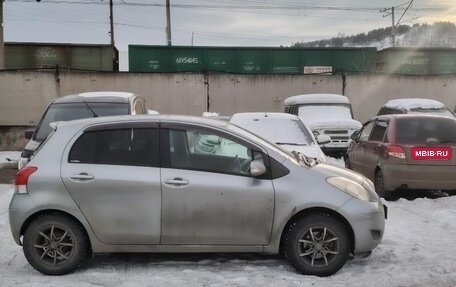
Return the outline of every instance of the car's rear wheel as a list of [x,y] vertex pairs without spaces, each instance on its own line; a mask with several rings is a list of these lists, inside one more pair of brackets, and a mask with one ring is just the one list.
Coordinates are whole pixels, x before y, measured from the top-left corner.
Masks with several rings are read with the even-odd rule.
[[284,247],[285,256],[292,266],[299,272],[306,275],[327,276],[334,274],[342,267],[348,259],[352,245],[352,242],[344,224],[335,218],[325,214],[311,214],[300,219],[293,223],[286,232]]
[[390,199],[392,195],[392,191],[386,190],[385,191],[384,184],[384,178],[382,170],[378,169],[375,174],[375,178],[374,183],[376,192],[379,196],[384,198],[385,199]]
[[24,234],[23,248],[25,256],[28,261],[35,269],[44,274],[51,275],[60,275],[68,273],[81,265],[88,257],[90,251],[89,242],[86,235],[81,226],[68,217],[58,214],[50,214],[39,217],[28,226]]

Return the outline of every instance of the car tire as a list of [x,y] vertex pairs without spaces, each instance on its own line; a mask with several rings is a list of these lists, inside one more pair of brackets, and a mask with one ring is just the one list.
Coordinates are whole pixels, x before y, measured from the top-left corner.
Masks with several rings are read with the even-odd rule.
[[390,199],[391,199],[392,193],[392,191],[386,190],[384,188],[384,178],[382,170],[378,169],[375,174],[375,178],[374,182],[375,188],[376,193],[381,197],[382,197],[387,200]]
[[284,246],[285,257],[296,270],[304,275],[329,276],[335,273],[342,268],[349,257],[353,243],[344,224],[334,217],[324,214],[312,214],[301,218],[292,224],[288,229],[285,237]]
[[24,234],[23,247],[24,254],[29,263],[38,271],[47,275],[62,275],[70,272],[77,268],[89,258],[90,252],[89,241],[82,227],[69,217],[55,213],[41,216],[34,220],[26,229]]

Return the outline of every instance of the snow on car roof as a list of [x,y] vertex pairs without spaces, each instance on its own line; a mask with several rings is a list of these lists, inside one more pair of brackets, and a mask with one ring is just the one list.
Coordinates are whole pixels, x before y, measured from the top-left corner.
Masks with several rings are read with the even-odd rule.
[[245,113],[237,113],[232,116],[231,119],[246,119],[261,118],[282,119],[297,119],[299,118],[295,115],[284,113],[280,113],[276,112],[272,113],[268,112],[247,112]]
[[115,97],[128,98],[134,96],[134,94],[133,93],[125,92],[117,92],[109,91],[106,91],[102,92],[89,92],[76,94],[79,96],[88,98],[97,97]]
[[348,104],[349,102],[348,98],[344,96],[335,94],[301,94],[303,95],[298,95],[290,97],[284,100],[284,104],[287,105],[310,104],[317,103],[331,103],[344,104]]
[[439,109],[446,108],[446,106],[442,103],[438,101],[430,99],[416,98],[404,98],[402,99],[396,99],[388,101],[384,106],[385,107],[393,109],[407,110],[416,109]]

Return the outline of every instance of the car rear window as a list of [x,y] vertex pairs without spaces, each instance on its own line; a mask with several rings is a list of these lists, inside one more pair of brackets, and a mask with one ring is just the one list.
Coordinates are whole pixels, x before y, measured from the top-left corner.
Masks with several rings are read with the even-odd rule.
[[456,121],[449,118],[403,118],[401,119],[397,119],[396,130],[396,143],[407,144],[445,143],[456,143]]
[[35,134],[35,141],[43,141],[51,131],[49,124],[53,122],[74,120],[78,119],[94,117],[93,111],[99,116],[127,115],[129,113],[128,108],[128,104],[124,103],[63,103],[59,104],[52,104],[48,109],[43,117],[36,133]]
[[158,129],[152,128],[138,128],[136,129],[121,129],[92,131],[86,132],[80,136],[71,148],[68,161],[72,163],[101,164],[112,165],[146,166],[159,167],[159,142]]

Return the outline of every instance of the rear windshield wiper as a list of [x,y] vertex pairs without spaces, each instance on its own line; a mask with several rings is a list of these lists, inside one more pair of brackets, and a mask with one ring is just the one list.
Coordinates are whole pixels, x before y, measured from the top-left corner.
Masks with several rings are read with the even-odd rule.
[[449,143],[456,143],[456,140],[447,140],[443,141],[437,142],[437,144],[441,144],[444,143],[442,144]]
[[94,117],[99,117],[90,106],[85,100],[84,103],[92,113]]

